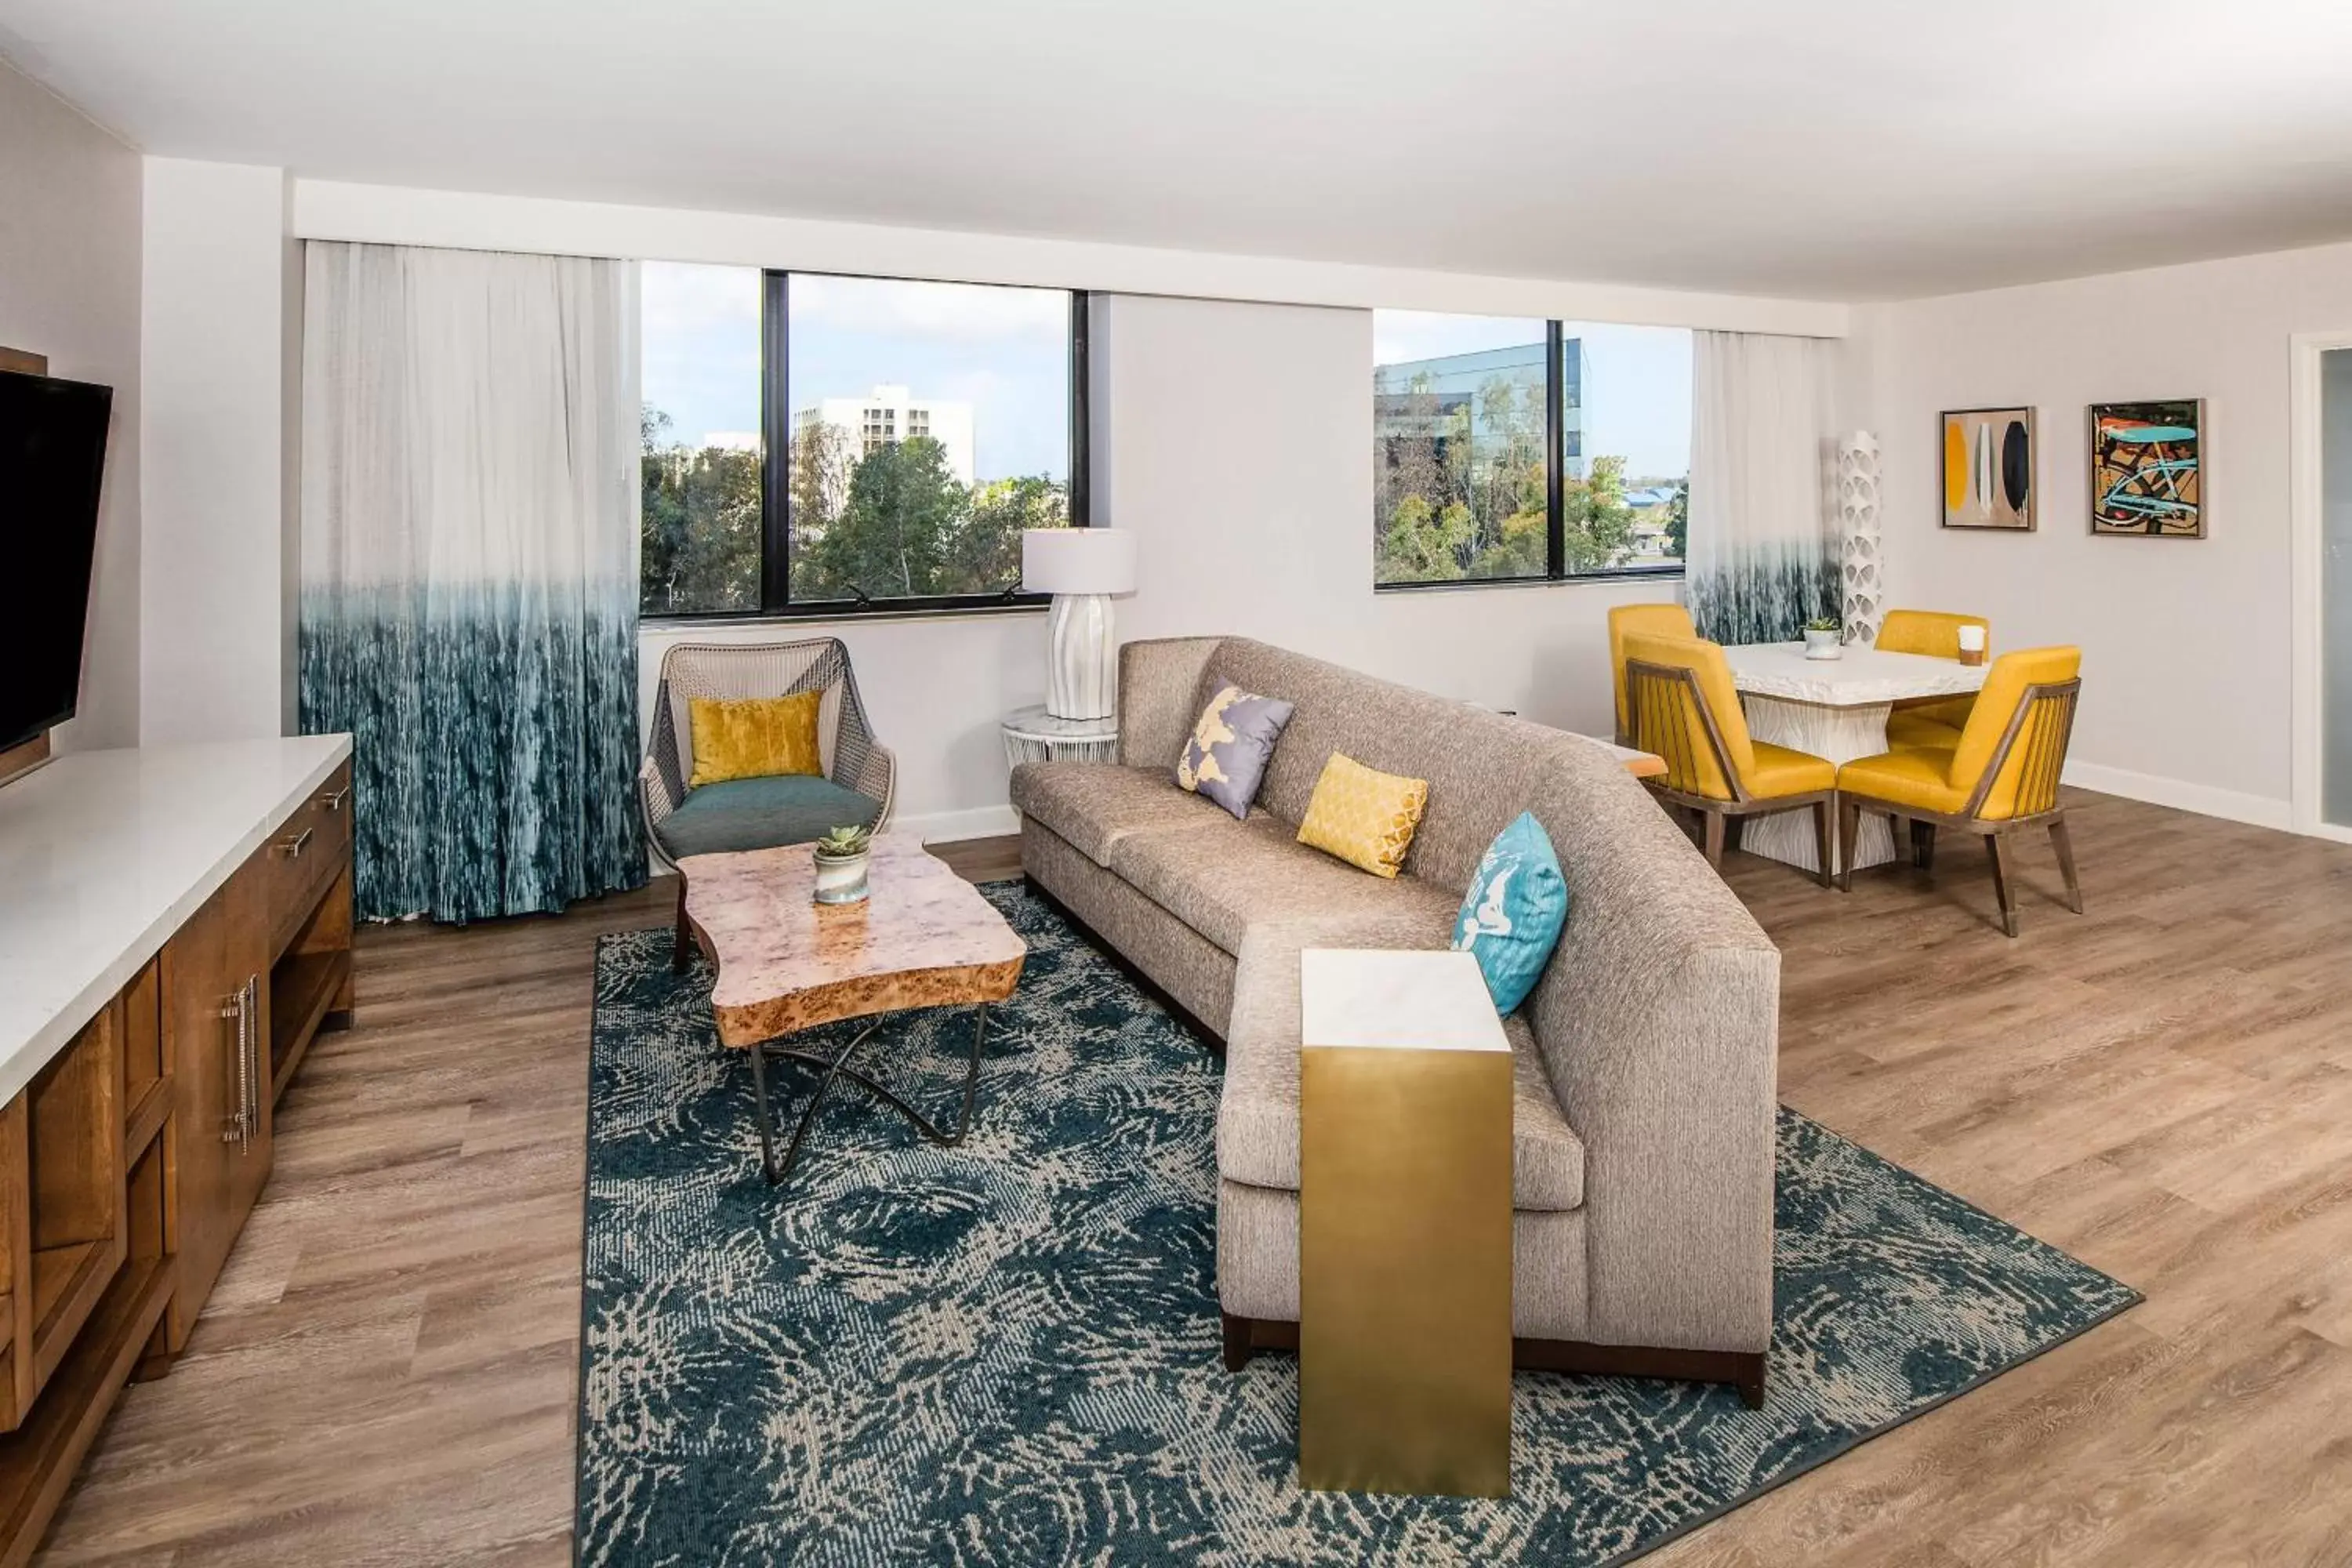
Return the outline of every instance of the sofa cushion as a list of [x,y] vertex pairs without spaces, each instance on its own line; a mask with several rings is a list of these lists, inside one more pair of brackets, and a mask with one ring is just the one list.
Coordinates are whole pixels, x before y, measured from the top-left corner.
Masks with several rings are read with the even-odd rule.
[[1297,833],[1297,841],[1382,879],[1397,877],[1426,803],[1428,789],[1425,780],[1388,773],[1369,768],[1337,752],[1328,760]]
[[1372,877],[1296,842],[1288,824],[1260,812],[1243,824],[1216,819],[1200,826],[1169,827],[1132,834],[1112,844],[1107,865],[1154,901],[1228,952],[1238,953],[1245,931],[1253,924],[1309,915],[1340,915],[1396,910],[1431,912],[1440,934],[1430,945],[1443,946],[1457,901],[1454,896],[1409,876],[1389,880]]
[[[1255,931],[1239,962],[1217,1130],[1218,1171],[1224,1179],[1255,1186],[1296,1191],[1299,1182],[1300,951],[1310,946],[1440,947],[1444,944],[1445,919],[1432,925],[1398,921],[1377,930],[1358,921],[1303,920]],[[1514,1014],[1502,1021],[1514,1057],[1513,1202],[1523,1212],[1577,1209],[1583,1202],[1584,1147],[1563,1116],[1525,1016]]]
[[1457,917],[1452,945],[1474,955],[1497,1011],[1507,1014],[1519,1006],[1538,981],[1559,937],[1569,911],[1566,884],[1549,838],[1532,813],[1522,813],[1495,840],[1468,889]]
[[[1403,865],[1405,873],[1439,884],[1458,899],[1495,836],[1525,807],[1565,749],[1591,749],[1585,741],[1509,716],[1474,708],[1245,638],[1229,638],[1219,646],[1210,677],[1293,701],[1297,708],[1266,770],[1258,798],[1271,815],[1295,825],[1301,822],[1329,756],[1339,752],[1370,768],[1427,781],[1428,797]],[[1628,776],[1624,782],[1644,806],[1655,810],[1646,793]]]
[[1025,817],[1033,817],[1096,863],[1108,868],[1112,846],[1130,834],[1156,828],[1235,825],[1214,803],[1177,788],[1165,767],[1134,768],[1108,763],[1041,762],[1022,763],[1012,774],[1011,802]]
[[674,860],[694,855],[747,850],[814,841],[836,826],[871,826],[880,814],[881,803],[818,776],[785,774],[740,779],[698,786],[655,830],[663,851]]
[[1292,703],[1244,691],[1231,683],[1221,686],[1205,703],[1174,770],[1174,781],[1181,789],[1214,801],[1236,819],[1246,819],[1266,766],[1283,730],[1295,711]]
[[692,695],[688,701],[693,768],[688,783],[690,788],[742,778],[786,775],[821,776],[824,770],[818,731],[822,691],[809,690],[782,696],[733,700]]

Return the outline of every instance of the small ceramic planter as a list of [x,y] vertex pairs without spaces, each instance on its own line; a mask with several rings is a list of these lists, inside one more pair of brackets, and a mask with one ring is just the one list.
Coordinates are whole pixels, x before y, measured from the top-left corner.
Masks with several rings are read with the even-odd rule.
[[870,851],[861,851],[852,857],[832,858],[819,853],[814,857],[814,900],[820,904],[849,904],[866,900],[869,894],[868,870]]
[[1842,658],[1841,632],[1837,630],[1819,630],[1808,628],[1804,630],[1805,658],[1810,660],[1833,660]]

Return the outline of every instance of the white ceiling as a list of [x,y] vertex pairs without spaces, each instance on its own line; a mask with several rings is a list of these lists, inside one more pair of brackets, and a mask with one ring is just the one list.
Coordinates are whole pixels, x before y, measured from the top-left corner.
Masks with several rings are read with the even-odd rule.
[[1903,297],[2352,237],[2352,5],[2332,0],[0,0],[0,50],[150,153],[277,164],[316,177],[1110,240],[1214,250],[1837,300]]

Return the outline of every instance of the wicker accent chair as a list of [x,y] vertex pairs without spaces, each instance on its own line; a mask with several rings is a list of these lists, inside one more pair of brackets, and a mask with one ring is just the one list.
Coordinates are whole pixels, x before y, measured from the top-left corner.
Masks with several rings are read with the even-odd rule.
[[[682,968],[693,951],[684,907],[685,877],[677,863],[686,857],[812,841],[832,827],[859,823],[879,830],[888,826],[895,805],[895,757],[873,734],[856,684],[846,647],[835,637],[764,644],[676,644],[665,652],[655,698],[650,747],[639,771],[640,792],[649,843],[657,860],[680,875],[676,962]],[[745,779],[688,788],[693,770],[689,701],[696,698],[742,699],[789,695],[821,690],[818,726],[823,776]]]

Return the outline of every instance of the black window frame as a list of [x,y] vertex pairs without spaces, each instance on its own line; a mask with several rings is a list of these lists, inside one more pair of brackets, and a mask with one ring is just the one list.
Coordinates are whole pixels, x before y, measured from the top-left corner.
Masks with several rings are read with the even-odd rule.
[[[1538,585],[1565,583],[1610,583],[1651,580],[1676,580],[1685,576],[1686,562],[1573,573],[1566,569],[1565,491],[1564,371],[1561,355],[1565,341],[1563,318],[1545,321],[1546,571],[1541,574],[1423,580],[1381,581],[1375,575],[1374,593],[1404,593]],[[1380,558],[1377,542],[1372,548],[1376,573]]]
[[[789,292],[793,268],[761,269],[761,554],[760,606],[731,609],[641,612],[640,623],[657,626],[794,620],[849,620],[1038,611],[1051,605],[1050,595],[1021,592],[1016,585],[994,593],[795,601],[791,593],[792,502],[790,483]],[[1090,290],[1066,288],[1071,305],[1068,511],[1072,528],[1091,527],[1089,343]],[[953,281],[803,269],[802,276],[865,278],[906,282]],[[991,285],[1012,287],[1055,287],[1048,285]]]

